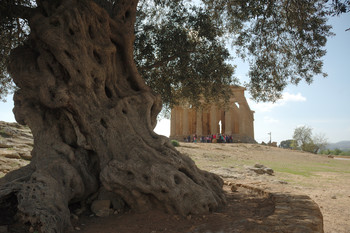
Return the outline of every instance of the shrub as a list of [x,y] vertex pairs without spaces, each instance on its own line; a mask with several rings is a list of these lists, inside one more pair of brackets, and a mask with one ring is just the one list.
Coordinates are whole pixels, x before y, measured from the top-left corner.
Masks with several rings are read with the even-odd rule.
[[172,145],[175,147],[176,147],[180,146],[179,142],[176,140],[171,140]]

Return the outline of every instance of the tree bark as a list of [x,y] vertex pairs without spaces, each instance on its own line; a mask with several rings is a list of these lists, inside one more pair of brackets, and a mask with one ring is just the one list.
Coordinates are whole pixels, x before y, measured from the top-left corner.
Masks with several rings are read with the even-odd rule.
[[14,50],[11,55],[9,70],[18,88],[14,96],[15,106],[14,111],[17,122],[30,126],[34,137],[34,146],[31,164],[9,174],[0,180],[0,210],[2,214],[0,224],[8,224],[12,221],[20,221],[31,225],[42,232],[64,232],[71,227],[69,204],[83,202],[102,187],[119,195],[130,208],[140,211],[156,208],[183,215],[206,213],[214,210],[225,203],[225,198],[222,188],[222,181],[218,176],[198,169],[190,158],[177,152],[166,137],[160,136],[153,132],[161,105],[160,97],[154,94],[139,75],[133,60],[134,25],[137,1],[119,1],[113,19],[107,12],[92,1],[72,0],[64,0],[55,6],[41,0],[42,10],[30,19],[31,34],[25,45]]

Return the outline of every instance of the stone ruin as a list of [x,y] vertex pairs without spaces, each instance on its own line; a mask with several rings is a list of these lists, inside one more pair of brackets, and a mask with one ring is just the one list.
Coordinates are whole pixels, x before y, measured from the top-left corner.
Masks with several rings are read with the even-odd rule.
[[202,108],[197,109],[187,104],[178,105],[171,109],[171,124],[170,139],[180,140],[181,141],[191,135],[204,136],[222,133],[225,135],[232,135],[234,142],[245,142],[254,143],[254,111],[251,110],[244,95],[245,87],[233,86],[231,88],[233,95],[225,106],[223,103],[213,104],[204,104]]

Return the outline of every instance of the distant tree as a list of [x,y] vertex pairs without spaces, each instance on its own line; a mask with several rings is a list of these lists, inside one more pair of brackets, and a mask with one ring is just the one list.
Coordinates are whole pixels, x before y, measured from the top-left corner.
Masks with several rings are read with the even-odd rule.
[[333,149],[333,154],[336,155],[340,155],[342,152],[343,151],[337,148],[334,150]]
[[326,136],[323,134],[317,134],[312,137],[313,144],[314,142],[314,147],[315,153],[319,153],[320,151],[325,149],[328,144],[328,142]]
[[301,127],[297,127],[294,131],[293,138],[295,141],[298,148],[302,148],[304,146],[302,145],[308,144],[312,142],[312,128],[311,128],[307,126],[299,126]]
[[330,149],[325,149],[327,150],[321,150],[321,152],[320,153],[325,155],[329,155],[333,153],[332,152]]
[[287,149],[291,149],[293,148],[293,144],[294,140],[290,139],[289,140],[281,141],[280,145],[279,146],[279,147]]
[[336,155],[349,156],[350,154],[350,150],[344,151],[337,148],[333,150],[328,149],[326,150],[321,150],[321,152],[319,153],[326,155]]
[[307,152],[316,153],[325,148],[327,144],[327,140],[323,134],[319,134],[315,136],[313,136],[312,132],[312,128],[307,126],[300,126],[302,127],[298,127],[294,130],[293,139],[296,141],[293,144],[294,149],[295,147]]
[[307,143],[305,143],[301,146],[301,150],[307,152],[308,152],[316,154],[317,152],[317,146],[313,143],[315,142],[311,141]]

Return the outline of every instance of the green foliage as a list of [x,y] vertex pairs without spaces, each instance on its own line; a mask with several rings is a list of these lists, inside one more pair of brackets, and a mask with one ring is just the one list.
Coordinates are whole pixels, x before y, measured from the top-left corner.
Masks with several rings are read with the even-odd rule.
[[237,54],[250,62],[250,72],[249,70],[250,81],[248,87],[254,99],[265,101],[273,101],[279,98],[282,92],[288,83],[297,84],[303,79],[310,84],[313,80],[313,76],[318,74],[327,75],[322,70],[323,63],[321,58],[325,55],[325,51],[324,47],[330,32],[331,27],[326,24],[328,14],[326,1],[321,0],[305,1],[298,1],[280,0],[276,1],[254,0],[223,1],[205,0],[206,4],[209,10],[218,18],[222,25],[232,36],[233,45],[236,49]]
[[295,143],[294,144],[294,140],[290,140],[292,139],[289,140],[281,141],[280,145],[279,146],[279,147],[287,149],[292,149]]
[[350,151],[343,151],[338,155],[345,156],[350,156]]
[[[206,102],[221,99],[229,100],[231,93],[229,86],[238,82],[233,76],[235,66],[230,64],[232,57],[236,55],[248,61],[250,65],[250,82],[246,85],[254,99],[262,101],[275,101],[289,83],[298,84],[302,79],[311,84],[314,75],[320,74],[325,75],[322,70],[323,63],[322,58],[325,54],[325,45],[330,32],[330,26],[326,24],[329,4],[325,0],[299,1],[280,0],[276,1],[248,0],[225,1],[204,0],[198,1],[182,0],[166,1],[152,0],[139,0],[135,28],[135,60],[141,74],[154,91],[160,94],[165,105],[169,107],[181,101],[187,101],[194,106],[199,105],[202,97],[206,98]],[[9,51],[26,40],[29,30],[26,23],[34,12],[45,12],[56,2],[47,0],[37,1],[38,6],[29,0],[17,0],[15,1],[0,1],[1,54],[0,67],[0,96],[4,96],[11,87],[11,79],[6,73]],[[119,1],[111,0],[93,0],[108,11],[112,17],[117,10],[114,6]],[[230,54],[227,48],[229,42],[233,47],[235,54]]]
[[176,140],[171,140],[172,145],[175,147],[176,147],[180,146],[179,142]]
[[173,2],[168,5],[155,7],[157,1],[146,1],[141,1],[135,28],[136,33],[135,48],[135,60],[141,74],[151,88],[162,96],[163,103],[170,107],[183,101],[188,102],[196,106],[200,105],[200,101],[204,96],[205,102],[215,102],[221,99],[228,100],[231,95],[231,91],[228,86],[236,82],[233,77],[234,67],[228,63],[230,56],[224,42],[221,38],[223,31],[216,27],[214,19],[202,7],[195,5],[187,6],[184,1],[177,3]]
[[332,0],[332,12],[334,15],[338,15],[343,13],[347,13],[350,12],[350,1],[348,0]]
[[319,153],[326,155],[337,155],[346,156],[350,156],[350,151],[343,151],[339,149],[336,149],[332,150],[328,149],[326,150],[321,150],[321,152]]
[[302,144],[301,149],[306,152],[315,153],[317,153],[317,146],[311,141],[312,142]]
[[[5,96],[13,91],[15,87],[13,83],[11,78],[7,72],[7,66],[9,59],[10,51],[14,48],[23,43],[27,38],[29,31],[27,19],[24,18],[26,8],[17,9],[19,8],[14,5],[9,3],[12,1],[1,1],[0,4],[0,69],[0,100],[4,100]],[[21,4],[25,7],[30,7],[33,3],[29,0],[18,0],[15,4],[21,5]]]
[[297,142],[298,141],[292,140],[291,147],[291,148],[295,150],[298,149],[299,149]]

